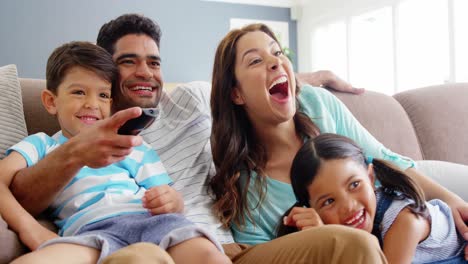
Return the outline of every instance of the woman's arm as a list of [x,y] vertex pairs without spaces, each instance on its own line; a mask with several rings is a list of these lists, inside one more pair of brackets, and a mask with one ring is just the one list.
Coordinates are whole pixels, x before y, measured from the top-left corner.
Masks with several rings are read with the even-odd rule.
[[421,241],[428,237],[430,230],[430,225],[428,220],[411,212],[408,208],[404,208],[398,215],[386,234],[383,240],[383,250],[387,259],[390,264],[400,264],[411,263],[418,245]]
[[298,81],[298,85],[301,86],[307,84],[318,87],[326,87],[338,91],[348,93],[360,94],[364,92],[364,88],[355,88],[349,83],[345,81],[332,72],[327,70],[321,70],[319,71],[303,73],[295,73]]
[[4,159],[0,161],[0,202],[0,214],[11,229],[18,234],[22,242],[32,250],[35,250],[39,245],[48,240],[57,236],[56,234],[41,226],[32,215],[29,214],[18,202],[9,190],[9,186],[16,172],[27,166],[26,161],[19,153],[14,151]]

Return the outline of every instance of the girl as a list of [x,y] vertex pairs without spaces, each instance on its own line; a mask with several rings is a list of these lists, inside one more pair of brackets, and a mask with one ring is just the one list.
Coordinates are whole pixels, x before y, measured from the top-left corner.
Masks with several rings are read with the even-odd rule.
[[[291,170],[291,183],[297,199],[295,206],[314,208],[324,224],[336,224],[348,226],[371,232],[378,237],[384,252],[389,263],[456,263],[466,263],[462,256],[463,248],[463,239],[456,231],[454,220],[449,207],[443,202],[439,200],[432,200],[426,203],[421,190],[412,179],[403,172],[385,161],[377,159],[367,162],[362,149],[348,138],[334,134],[323,134],[315,138],[307,141],[301,148],[294,159]],[[279,235],[283,235],[296,229],[292,223],[288,223],[287,216],[284,223],[292,225],[287,228],[284,224],[279,231]],[[375,190],[374,185],[375,178],[380,182],[379,187]]]
[[[367,233],[359,232],[353,233],[354,239],[345,241],[346,233],[353,229],[345,228],[337,230],[332,227],[314,228],[307,232],[302,232],[276,239],[277,219],[297,201],[290,183],[290,172],[293,158],[303,144],[305,137],[314,138],[322,132],[337,133],[353,138],[369,155],[394,162],[414,178],[422,187],[427,197],[436,197],[445,200],[452,208],[460,210],[468,207],[464,201],[414,170],[414,161],[389,151],[360,125],[341,101],[324,89],[319,89],[306,85],[298,89],[291,63],[282,52],[281,47],[271,30],[263,24],[254,24],[230,32],[222,39],[216,51],[212,77],[211,109],[213,122],[211,140],[213,159],[217,171],[210,183],[216,199],[214,209],[221,221],[233,231],[234,239],[237,243],[252,245],[242,256],[255,252],[264,251],[262,263],[277,263],[277,259],[269,258],[277,250],[281,250],[290,257],[287,262],[329,262],[331,258],[318,260],[319,255],[325,255],[323,247],[333,235],[347,250],[358,253],[363,252],[363,245],[354,241],[366,240],[365,245],[372,245],[375,239]],[[310,208],[298,208],[292,211],[292,217],[306,218],[312,213]],[[458,218],[459,227],[466,229],[459,213],[455,211]],[[341,255],[331,245],[330,255]],[[309,254],[299,256],[298,251]],[[279,244],[288,238],[288,243]],[[367,260],[376,263],[382,260]],[[343,258],[343,263],[350,261]],[[301,237],[310,234],[307,238]]]

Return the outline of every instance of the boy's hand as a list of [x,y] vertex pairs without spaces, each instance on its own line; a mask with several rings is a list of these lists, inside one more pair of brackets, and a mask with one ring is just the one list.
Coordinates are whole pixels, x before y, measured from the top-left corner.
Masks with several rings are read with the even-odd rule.
[[303,230],[314,227],[322,226],[324,225],[320,217],[316,211],[312,208],[294,207],[291,211],[288,216],[284,217],[283,221],[284,225],[289,226],[295,226],[299,230]]
[[44,227],[38,223],[37,224],[34,228],[32,228],[28,231],[23,232],[19,232],[19,236],[21,241],[32,251],[36,250],[41,244],[51,239],[58,237],[59,236],[55,233]]
[[76,157],[81,160],[79,165],[94,168],[98,168],[106,166],[124,159],[132,150],[132,147],[139,146],[142,142],[142,138],[138,136],[117,135],[117,130],[128,120],[140,116],[142,110],[138,107],[134,107],[117,112],[109,118],[104,119],[97,122],[94,125],[82,130],[78,135],[70,139],[72,157]]
[[153,215],[169,213],[182,213],[184,209],[184,205],[182,195],[174,189],[168,185],[162,185],[153,187],[146,191],[144,196],[142,199],[143,207],[149,210],[149,212]]

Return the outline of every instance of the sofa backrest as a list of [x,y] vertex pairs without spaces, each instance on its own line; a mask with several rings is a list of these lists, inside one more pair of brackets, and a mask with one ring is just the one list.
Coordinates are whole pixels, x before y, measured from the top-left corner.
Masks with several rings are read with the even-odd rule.
[[[398,94],[393,97],[376,92],[368,91],[361,95],[355,95],[343,93],[333,92],[336,96],[340,98],[365,128],[381,142],[393,151],[417,160],[426,159],[434,159],[460,163],[468,165],[468,108],[468,83],[464,84],[444,85],[417,89]],[[42,106],[40,99],[40,91],[45,88],[45,80],[19,78],[22,89],[25,117],[29,134],[40,132],[44,132],[51,135],[58,131],[59,127],[55,117],[49,115]]]
[[391,150],[402,155],[407,156],[415,160],[420,160],[423,158],[416,134],[411,122],[402,106],[393,97],[376,92],[368,91],[360,95],[356,95],[347,93],[341,93],[332,91],[339,99],[343,101],[357,119],[375,138]]
[[46,81],[42,79],[32,79],[20,78],[20,84],[22,89],[23,105],[28,134],[32,134],[40,132],[43,132],[49,135],[52,135],[56,132],[60,130],[58,123],[55,117],[49,114],[42,105],[41,100],[41,92],[46,86]]
[[424,159],[449,161],[468,165],[468,83],[458,83],[456,84],[448,84],[428,87],[411,90],[397,94],[394,96],[403,107],[407,113],[416,132]]

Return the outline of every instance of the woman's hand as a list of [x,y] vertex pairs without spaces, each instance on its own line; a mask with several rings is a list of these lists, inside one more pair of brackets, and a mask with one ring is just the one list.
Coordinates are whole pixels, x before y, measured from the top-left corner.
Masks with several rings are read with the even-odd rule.
[[[468,227],[466,223],[468,222],[468,203],[460,199],[461,200],[458,200],[453,202],[447,203],[450,207],[454,218],[457,229],[462,236],[463,236],[466,241],[468,241]],[[465,256],[465,260],[468,260],[468,245],[466,245],[464,250]]]
[[288,216],[284,217],[283,221],[284,225],[289,226],[293,226],[297,227],[297,229],[301,231],[310,228],[324,225],[320,217],[316,211],[312,208],[298,207],[294,207],[290,212]]

